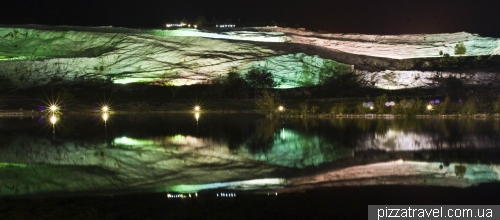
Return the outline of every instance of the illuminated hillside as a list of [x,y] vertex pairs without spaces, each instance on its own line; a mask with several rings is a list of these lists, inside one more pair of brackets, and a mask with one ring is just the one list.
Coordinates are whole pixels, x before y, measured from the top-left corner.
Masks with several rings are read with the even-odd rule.
[[[280,83],[280,88],[287,88],[316,85],[323,79],[339,73],[356,72],[361,83],[367,86],[394,89],[438,85],[432,80],[438,71],[446,70],[445,75],[459,74],[464,71],[453,70],[462,66],[454,66],[458,61],[448,61],[440,55],[440,51],[451,55],[452,60],[454,56],[454,46],[459,42],[464,42],[468,52],[458,58],[479,57],[459,62],[468,64],[467,69],[482,69],[469,83],[476,84],[497,83],[496,71],[498,72],[496,56],[500,54],[500,39],[483,37],[467,33],[385,36],[348,34],[326,34],[302,31],[288,28],[218,29],[206,30],[187,29],[165,30],[141,30],[107,27],[90,28],[84,27],[52,27],[31,25],[20,27],[0,27],[0,74],[3,79],[9,79],[12,85],[23,88],[51,84],[68,84],[110,81],[123,84],[135,82],[180,85],[212,82],[232,69],[244,73],[252,68],[264,68],[270,71]],[[494,68],[484,68],[492,64]]]

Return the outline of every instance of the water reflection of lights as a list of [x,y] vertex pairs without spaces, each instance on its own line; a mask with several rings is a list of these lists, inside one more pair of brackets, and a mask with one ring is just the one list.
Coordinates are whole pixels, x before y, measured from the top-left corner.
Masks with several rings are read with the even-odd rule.
[[115,138],[114,140],[114,144],[119,144],[129,146],[141,146],[154,145],[154,141],[148,140],[142,140],[130,138],[123,136],[125,137]]
[[185,198],[191,198],[196,197],[197,199],[198,195],[196,192],[193,197],[191,193],[188,194],[167,194],[167,198],[175,198],[173,199],[178,198],[182,199]]
[[198,113],[195,113],[195,118],[197,121],[197,123],[200,117],[200,113],[196,112]]
[[102,115],[102,119],[104,120],[105,123],[109,118],[109,114],[107,113],[103,113]]
[[218,196],[223,197],[236,197],[236,193],[219,193],[221,194],[217,193],[217,197],[220,197]]
[[188,193],[197,192],[201,190],[221,188],[225,188],[230,187],[230,188],[251,189],[266,187],[273,187],[271,188],[281,187],[285,185],[286,181],[285,179],[277,178],[268,178],[266,179],[259,179],[242,181],[228,182],[211,183],[207,184],[187,185],[181,185],[169,186],[158,190],[165,191],[171,191],[181,193]]
[[57,120],[58,122],[58,119],[56,115],[52,115],[50,118],[51,125],[52,123],[53,125],[56,124]]

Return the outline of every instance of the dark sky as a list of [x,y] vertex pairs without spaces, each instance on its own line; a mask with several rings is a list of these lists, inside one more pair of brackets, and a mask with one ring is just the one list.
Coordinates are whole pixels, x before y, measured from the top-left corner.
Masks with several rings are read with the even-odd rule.
[[239,19],[241,23],[275,21],[293,27],[299,26],[312,30],[322,30],[338,33],[395,34],[428,33],[439,33],[465,31],[486,36],[500,37],[500,1],[496,0],[365,0],[282,0],[276,1],[270,0],[238,1],[220,0],[216,1],[196,0],[171,1],[167,0],[138,0],[134,1],[124,0],[120,1],[114,0],[0,0],[0,24],[38,24],[61,25],[96,26],[105,26],[109,25],[126,27],[161,28],[164,23],[184,18],[194,20],[197,16],[202,15],[208,20],[215,18],[220,21],[225,21],[230,18],[235,22]]

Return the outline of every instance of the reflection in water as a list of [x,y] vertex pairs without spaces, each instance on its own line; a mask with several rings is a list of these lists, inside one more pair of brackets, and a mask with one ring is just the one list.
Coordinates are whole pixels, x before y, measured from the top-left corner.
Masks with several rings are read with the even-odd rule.
[[264,188],[269,189],[278,187],[282,187],[286,185],[286,180],[278,178],[268,178],[266,179],[259,179],[242,181],[226,182],[211,183],[207,184],[187,185],[179,185],[171,186],[160,188],[155,189],[156,191],[161,192],[167,192],[171,191],[181,193],[190,193],[197,192],[203,190],[220,188],[235,189],[243,190],[258,189],[262,189]]
[[282,189],[281,192],[309,189],[317,187],[336,186],[384,185],[422,185],[443,186],[466,187],[486,182],[495,182],[500,180],[500,165],[457,164],[453,163],[446,167],[439,163],[405,161],[399,160],[390,162],[376,163],[367,165],[355,166],[323,173],[316,175],[294,178],[290,179],[286,188]]
[[50,118],[50,121],[52,125],[55,125],[58,119],[57,119],[56,115],[52,115]]
[[106,123],[109,117],[109,114],[107,113],[103,113],[102,116],[103,121]]
[[[484,182],[499,181],[500,165],[500,149],[498,121],[413,119],[398,120],[334,119],[330,120],[308,119],[267,119],[254,116],[204,115],[204,119],[195,129],[191,114],[168,117],[155,115],[113,115],[113,124],[106,136],[102,136],[102,127],[96,126],[102,120],[92,121],[89,117],[75,116],[65,118],[64,129],[58,130],[58,141],[52,141],[38,126],[37,120],[1,119],[0,137],[9,137],[0,141],[0,195],[28,194],[46,192],[74,192],[104,190],[139,190],[189,192],[215,188],[250,189],[266,189],[280,187],[282,192],[325,186],[398,184],[465,187]],[[50,123],[54,126],[59,120],[50,118]],[[459,153],[468,149],[474,149],[473,153]],[[480,164],[474,162],[486,160],[488,163]]]

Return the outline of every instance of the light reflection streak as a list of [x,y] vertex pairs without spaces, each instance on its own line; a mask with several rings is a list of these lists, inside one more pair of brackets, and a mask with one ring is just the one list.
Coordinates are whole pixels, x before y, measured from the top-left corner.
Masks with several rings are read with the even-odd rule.
[[109,114],[107,113],[103,113],[102,116],[102,118],[104,121],[106,123],[109,117]]
[[203,184],[187,185],[181,185],[169,186],[157,189],[156,191],[166,192],[170,191],[180,193],[192,193],[197,192],[203,190],[220,188],[237,189],[242,189],[246,190],[255,189],[283,187],[286,183],[286,180],[281,178],[268,178],[264,179],[258,179],[241,181],[227,182],[223,182]]
[[439,162],[421,162],[397,160],[397,161],[384,162],[358,166],[354,166],[310,176],[293,178],[289,180],[289,184],[284,191],[292,192],[317,187],[350,186],[383,185],[427,185],[438,186],[467,187],[481,183],[496,182],[500,180],[500,165],[462,164],[452,163],[445,167]]

